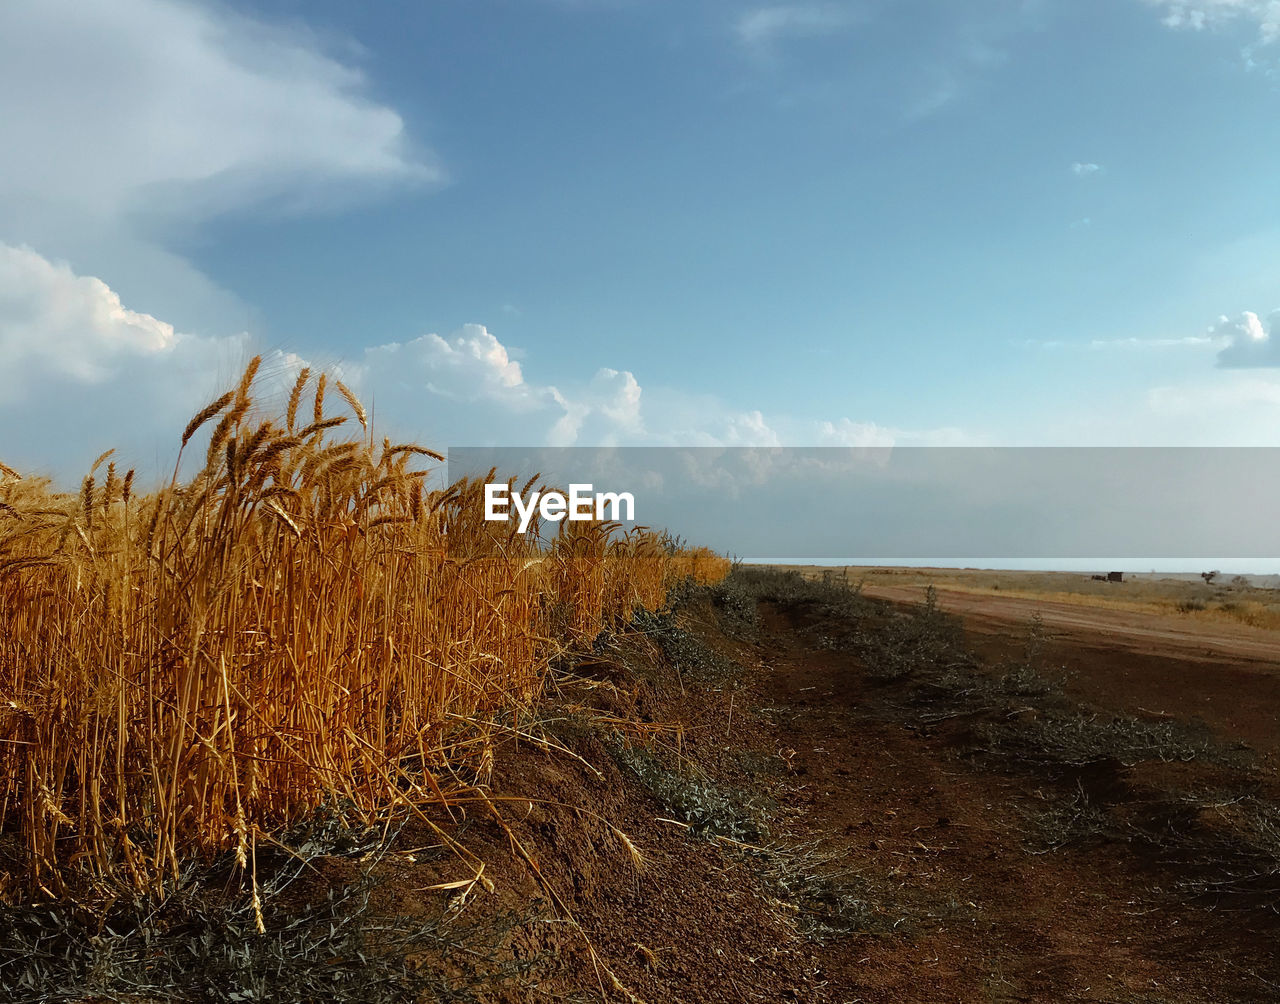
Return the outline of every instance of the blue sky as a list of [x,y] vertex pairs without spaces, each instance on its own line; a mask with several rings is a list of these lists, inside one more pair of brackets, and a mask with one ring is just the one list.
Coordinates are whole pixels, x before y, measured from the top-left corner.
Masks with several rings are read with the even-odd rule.
[[268,352],[267,383],[282,384],[303,363],[334,366],[374,404],[380,425],[439,444],[500,443],[1244,445],[1280,443],[1280,314],[1280,184],[1280,7],[1265,0],[917,0],[759,4],[726,0],[441,0],[422,4],[141,0],[10,0],[0,10],[0,126],[10,142],[0,162],[0,460],[27,470],[73,471],[112,444],[161,469],[185,420],[254,350]]

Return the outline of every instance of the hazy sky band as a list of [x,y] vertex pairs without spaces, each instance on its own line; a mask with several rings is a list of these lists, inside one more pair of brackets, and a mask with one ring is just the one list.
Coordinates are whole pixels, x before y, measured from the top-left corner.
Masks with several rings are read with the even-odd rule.
[[450,448],[447,477],[480,476],[495,466],[520,484],[538,472],[544,484],[564,491],[572,483],[592,484],[596,491],[632,492],[636,499],[636,522],[662,528],[716,548],[761,559],[836,560],[1082,559],[1119,554],[1132,559],[1191,559],[1209,555],[1236,560],[1265,559],[1280,553],[1280,526],[1273,501],[1280,496],[1280,448],[1004,448],[1000,447],[734,448]]

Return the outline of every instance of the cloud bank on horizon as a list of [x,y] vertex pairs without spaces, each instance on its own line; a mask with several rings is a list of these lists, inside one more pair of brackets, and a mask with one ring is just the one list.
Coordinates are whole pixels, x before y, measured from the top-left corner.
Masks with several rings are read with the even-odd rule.
[[[117,441],[126,455],[173,455],[179,430],[192,413],[229,383],[257,349],[248,332],[213,338],[181,332],[158,318],[129,309],[101,278],[77,275],[66,263],[50,262],[31,248],[0,245],[0,423],[23,432],[17,441],[6,441],[6,464],[18,460],[45,473],[71,473]],[[945,443],[963,438],[956,429],[915,433],[849,421],[784,422],[775,429],[759,411],[738,412],[715,400],[659,388],[652,409],[633,373],[601,366],[591,377],[559,386],[529,380],[506,346],[482,324],[467,324],[446,337],[431,332],[406,341],[369,345],[358,354],[333,361],[267,349],[257,386],[264,407],[279,406],[302,366],[322,366],[366,396],[381,427],[418,436],[433,446],[521,443],[534,446],[613,445],[776,446],[786,440],[813,445],[889,445],[895,442]],[[49,457],[68,462],[70,469],[49,468]],[[68,413],[69,398],[79,405]]]

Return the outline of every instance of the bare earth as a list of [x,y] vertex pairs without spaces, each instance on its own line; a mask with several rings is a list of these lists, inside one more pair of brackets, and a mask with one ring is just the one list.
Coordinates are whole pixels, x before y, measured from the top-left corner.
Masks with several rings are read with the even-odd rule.
[[[962,616],[970,629],[989,634],[1004,633],[1010,623],[1025,624],[1038,612],[1047,628],[1085,645],[1167,656],[1187,660],[1220,660],[1224,658],[1280,664],[1280,633],[1248,626],[1198,622],[1183,618],[1100,608],[1049,600],[976,594],[939,585],[937,592],[942,610]],[[921,602],[927,587],[866,585],[864,594],[896,602]]]
[[[975,594],[938,586],[940,609],[961,616],[973,648],[988,658],[1007,656],[1017,649],[1033,616],[1039,614],[1051,640],[1046,656],[1058,667],[1072,696],[1131,714],[1200,718],[1226,734],[1243,739],[1264,754],[1280,755],[1280,632],[1235,625],[1100,608],[1055,601]],[[927,587],[866,585],[864,594],[897,603],[920,603]]]

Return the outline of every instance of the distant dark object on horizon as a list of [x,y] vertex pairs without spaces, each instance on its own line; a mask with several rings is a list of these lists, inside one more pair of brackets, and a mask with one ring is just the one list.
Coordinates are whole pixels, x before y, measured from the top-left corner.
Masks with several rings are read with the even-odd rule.
[[1096,581],[1123,582],[1123,572],[1110,572],[1106,575],[1092,575],[1091,578]]

